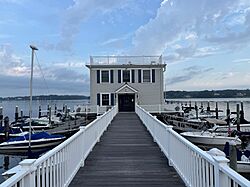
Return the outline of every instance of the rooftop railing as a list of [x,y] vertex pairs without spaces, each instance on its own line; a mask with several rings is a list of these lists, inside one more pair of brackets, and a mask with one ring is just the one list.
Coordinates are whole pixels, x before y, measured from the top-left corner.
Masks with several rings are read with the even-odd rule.
[[151,134],[154,140],[159,146],[169,161],[169,165],[173,166],[176,170],[187,186],[202,187],[249,187],[250,185],[250,181],[249,181],[233,170],[228,166],[228,160],[223,156],[213,156],[202,150],[196,146],[174,131],[171,126],[166,125],[153,116],[147,111],[137,105],[136,108],[136,112],[144,124]]
[[120,65],[124,64],[129,65],[131,64],[136,65],[140,65],[144,64],[149,65],[154,65],[161,64],[163,63],[161,54],[160,56],[90,56],[90,64],[88,65]]
[[0,185],[0,187],[28,187],[55,186],[68,186],[81,166],[84,166],[85,159],[99,140],[101,136],[111,122],[114,117],[117,113],[117,107],[115,106],[101,116],[98,116],[97,119],[92,122],[85,127],[81,127],[79,131],[75,134],[59,145],[39,158],[37,159],[26,159],[19,163],[19,165],[10,170],[15,171],[13,176],[12,176]]

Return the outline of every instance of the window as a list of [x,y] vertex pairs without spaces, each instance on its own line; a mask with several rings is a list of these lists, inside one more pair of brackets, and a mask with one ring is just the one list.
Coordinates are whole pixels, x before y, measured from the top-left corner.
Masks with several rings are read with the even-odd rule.
[[102,94],[102,106],[109,105],[109,94]]
[[104,70],[102,71],[101,72],[101,82],[104,83],[109,83],[109,71],[108,70]]
[[130,70],[123,70],[123,82],[130,82]]
[[100,70],[98,70],[96,71],[97,75],[97,83],[100,83]]
[[155,69],[152,69],[152,83],[155,83]]
[[138,73],[138,83],[141,83],[141,70],[139,68]]
[[121,83],[121,70],[118,70],[118,83]]
[[151,82],[150,77],[150,70],[143,70],[143,82]]
[[132,70],[132,83],[135,83],[135,70]]

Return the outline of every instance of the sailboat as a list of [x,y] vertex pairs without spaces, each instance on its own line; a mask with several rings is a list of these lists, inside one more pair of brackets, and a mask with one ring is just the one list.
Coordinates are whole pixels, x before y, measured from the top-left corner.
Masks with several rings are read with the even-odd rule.
[[[21,153],[25,154],[25,153],[30,157],[32,157],[32,153],[34,152],[47,150],[51,148],[53,146],[55,146],[62,142],[65,138],[64,136],[60,135],[51,135],[45,132],[33,133],[32,134],[31,127],[32,120],[29,120],[29,132],[27,135],[9,139],[9,140],[0,144],[0,153],[5,153],[10,154]],[[32,50],[31,68],[30,87],[30,92],[29,113],[29,118],[32,119],[32,90],[33,72],[33,68],[34,54],[36,50],[38,50],[35,46],[31,45],[29,46]]]

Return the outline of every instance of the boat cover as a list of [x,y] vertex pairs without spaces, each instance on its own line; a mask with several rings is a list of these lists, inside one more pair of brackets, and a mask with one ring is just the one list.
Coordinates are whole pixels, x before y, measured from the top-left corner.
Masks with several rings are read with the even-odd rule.
[[[58,134],[56,135],[52,135],[46,132],[41,132],[37,133],[31,134],[31,140],[45,139],[58,138],[62,138],[65,136]],[[26,135],[13,138],[11,138],[6,142],[20,141],[25,140],[29,140],[29,134],[26,134]]]

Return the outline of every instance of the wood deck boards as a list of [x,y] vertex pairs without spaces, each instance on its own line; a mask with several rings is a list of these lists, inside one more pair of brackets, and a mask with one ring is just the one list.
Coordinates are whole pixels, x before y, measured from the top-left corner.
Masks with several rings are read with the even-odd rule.
[[173,167],[168,166],[168,161],[155,142],[154,144],[151,136],[135,113],[118,113],[114,120],[112,122],[107,130],[102,137],[100,142],[96,145],[86,160],[84,167],[80,169],[70,185],[71,187],[80,186],[148,186],[185,186],[183,182]]

